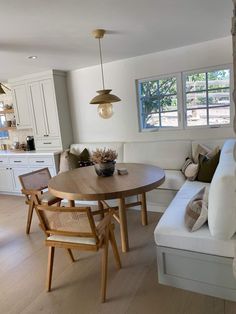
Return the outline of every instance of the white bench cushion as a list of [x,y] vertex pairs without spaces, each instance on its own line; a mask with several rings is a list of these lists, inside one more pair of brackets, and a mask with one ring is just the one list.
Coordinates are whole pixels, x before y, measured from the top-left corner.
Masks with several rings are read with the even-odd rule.
[[200,229],[194,232],[189,232],[186,227],[184,221],[184,216],[187,204],[192,196],[194,196],[202,186],[209,186],[209,184],[195,181],[193,182],[186,181],[186,182],[171,203],[161,218],[154,232],[155,241],[157,245],[162,246],[179,249],[203,253],[229,257],[234,257],[234,240],[236,240],[236,235],[230,240],[225,241],[216,239],[211,235],[207,225],[205,225]]
[[165,170],[165,180],[163,184],[162,184],[157,188],[164,189],[173,190],[178,191],[182,186],[186,180],[184,176],[181,171],[175,170]]

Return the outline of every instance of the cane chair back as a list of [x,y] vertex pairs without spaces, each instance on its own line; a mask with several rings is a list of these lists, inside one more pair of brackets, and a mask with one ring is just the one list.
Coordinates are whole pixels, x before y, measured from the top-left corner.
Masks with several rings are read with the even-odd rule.
[[48,240],[55,239],[58,241],[62,241],[66,238],[63,237],[71,237],[71,241],[75,240],[79,244],[91,243],[96,246],[99,242],[99,239],[94,219],[90,207],[59,207],[45,206],[37,206],[38,215],[45,232],[49,236]]
[[24,194],[26,198],[26,203],[29,206],[28,213],[26,229],[26,233],[29,234],[32,220],[33,211],[36,205],[38,205],[44,202],[48,203],[50,205],[60,202],[60,199],[53,196],[47,190],[44,194],[43,191],[48,188],[48,183],[51,178],[51,175],[48,168],[45,168],[34,171],[18,176],[22,187],[22,194]]

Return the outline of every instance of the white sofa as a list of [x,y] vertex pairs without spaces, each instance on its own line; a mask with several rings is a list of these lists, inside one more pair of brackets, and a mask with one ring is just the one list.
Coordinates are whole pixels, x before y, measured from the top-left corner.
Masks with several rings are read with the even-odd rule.
[[[231,139],[225,142],[222,149],[220,160],[211,184],[196,181],[192,182],[186,181],[177,194],[162,216],[154,232],[155,241],[157,246],[158,278],[160,283],[166,284],[185,289],[231,300],[236,301],[236,281],[233,275],[233,270],[232,265],[236,247],[236,217],[235,162],[234,157],[236,146],[236,140]],[[209,227],[206,223],[202,228],[194,232],[189,232],[184,223],[184,218],[186,206],[189,201],[203,186],[209,187],[208,210],[208,219]]]
[[[214,215],[214,208],[220,206],[212,206],[212,200],[209,204],[209,216],[214,223],[211,227],[212,236],[207,225],[195,232],[191,233],[187,230],[184,224],[184,215],[186,206],[189,201],[203,185],[210,188],[209,199],[215,200],[223,207],[221,195],[219,186],[224,185],[225,174],[235,176],[235,167],[236,147],[234,139],[228,140],[206,140],[192,141],[188,140],[176,141],[137,142],[123,143],[87,143],[71,145],[71,152],[79,153],[86,147],[91,151],[97,148],[111,148],[118,151],[118,162],[130,162],[145,163],[159,166],[165,170],[166,180],[161,186],[147,194],[147,206],[150,211],[165,211],[155,230],[154,235],[157,248],[158,274],[159,282],[181,288],[236,301],[236,281],[233,276],[232,265],[234,254],[236,237],[229,239],[236,230],[236,222],[235,227],[227,239],[218,239],[219,232],[214,234],[214,228],[219,222],[218,215]],[[193,155],[199,142],[211,148],[218,146],[223,147],[219,164],[211,184],[213,188],[219,179],[219,184],[211,191],[210,184],[196,181],[192,182],[186,181],[180,170],[186,158]],[[231,205],[228,211],[223,208],[220,217],[227,221],[231,220],[236,221],[236,208],[234,212]],[[223,215],[227,213],[227,220]],[[213,194],[217,191],[217,197]],[[232,200],[228,200],[232,205]]]

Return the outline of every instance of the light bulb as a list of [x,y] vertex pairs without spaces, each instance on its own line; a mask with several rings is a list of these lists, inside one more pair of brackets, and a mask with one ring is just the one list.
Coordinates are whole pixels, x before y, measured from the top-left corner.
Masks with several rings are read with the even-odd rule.
[[102,104],[99,104],[98,109],[98,113],[101,118],[106,119],[110,118],[113,114],[113,107],[111,103],[106,103]]

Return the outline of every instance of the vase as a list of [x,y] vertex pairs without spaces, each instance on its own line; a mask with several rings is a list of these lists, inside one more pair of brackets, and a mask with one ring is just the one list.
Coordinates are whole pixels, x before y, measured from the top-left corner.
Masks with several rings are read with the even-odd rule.
[[115,161],[111,161],[109,162],[103,163],[99,163],[94,165],[95,169],[96,172],[98,176],[109,177],[107,176],[112,176],[114,174],[115,166]]

